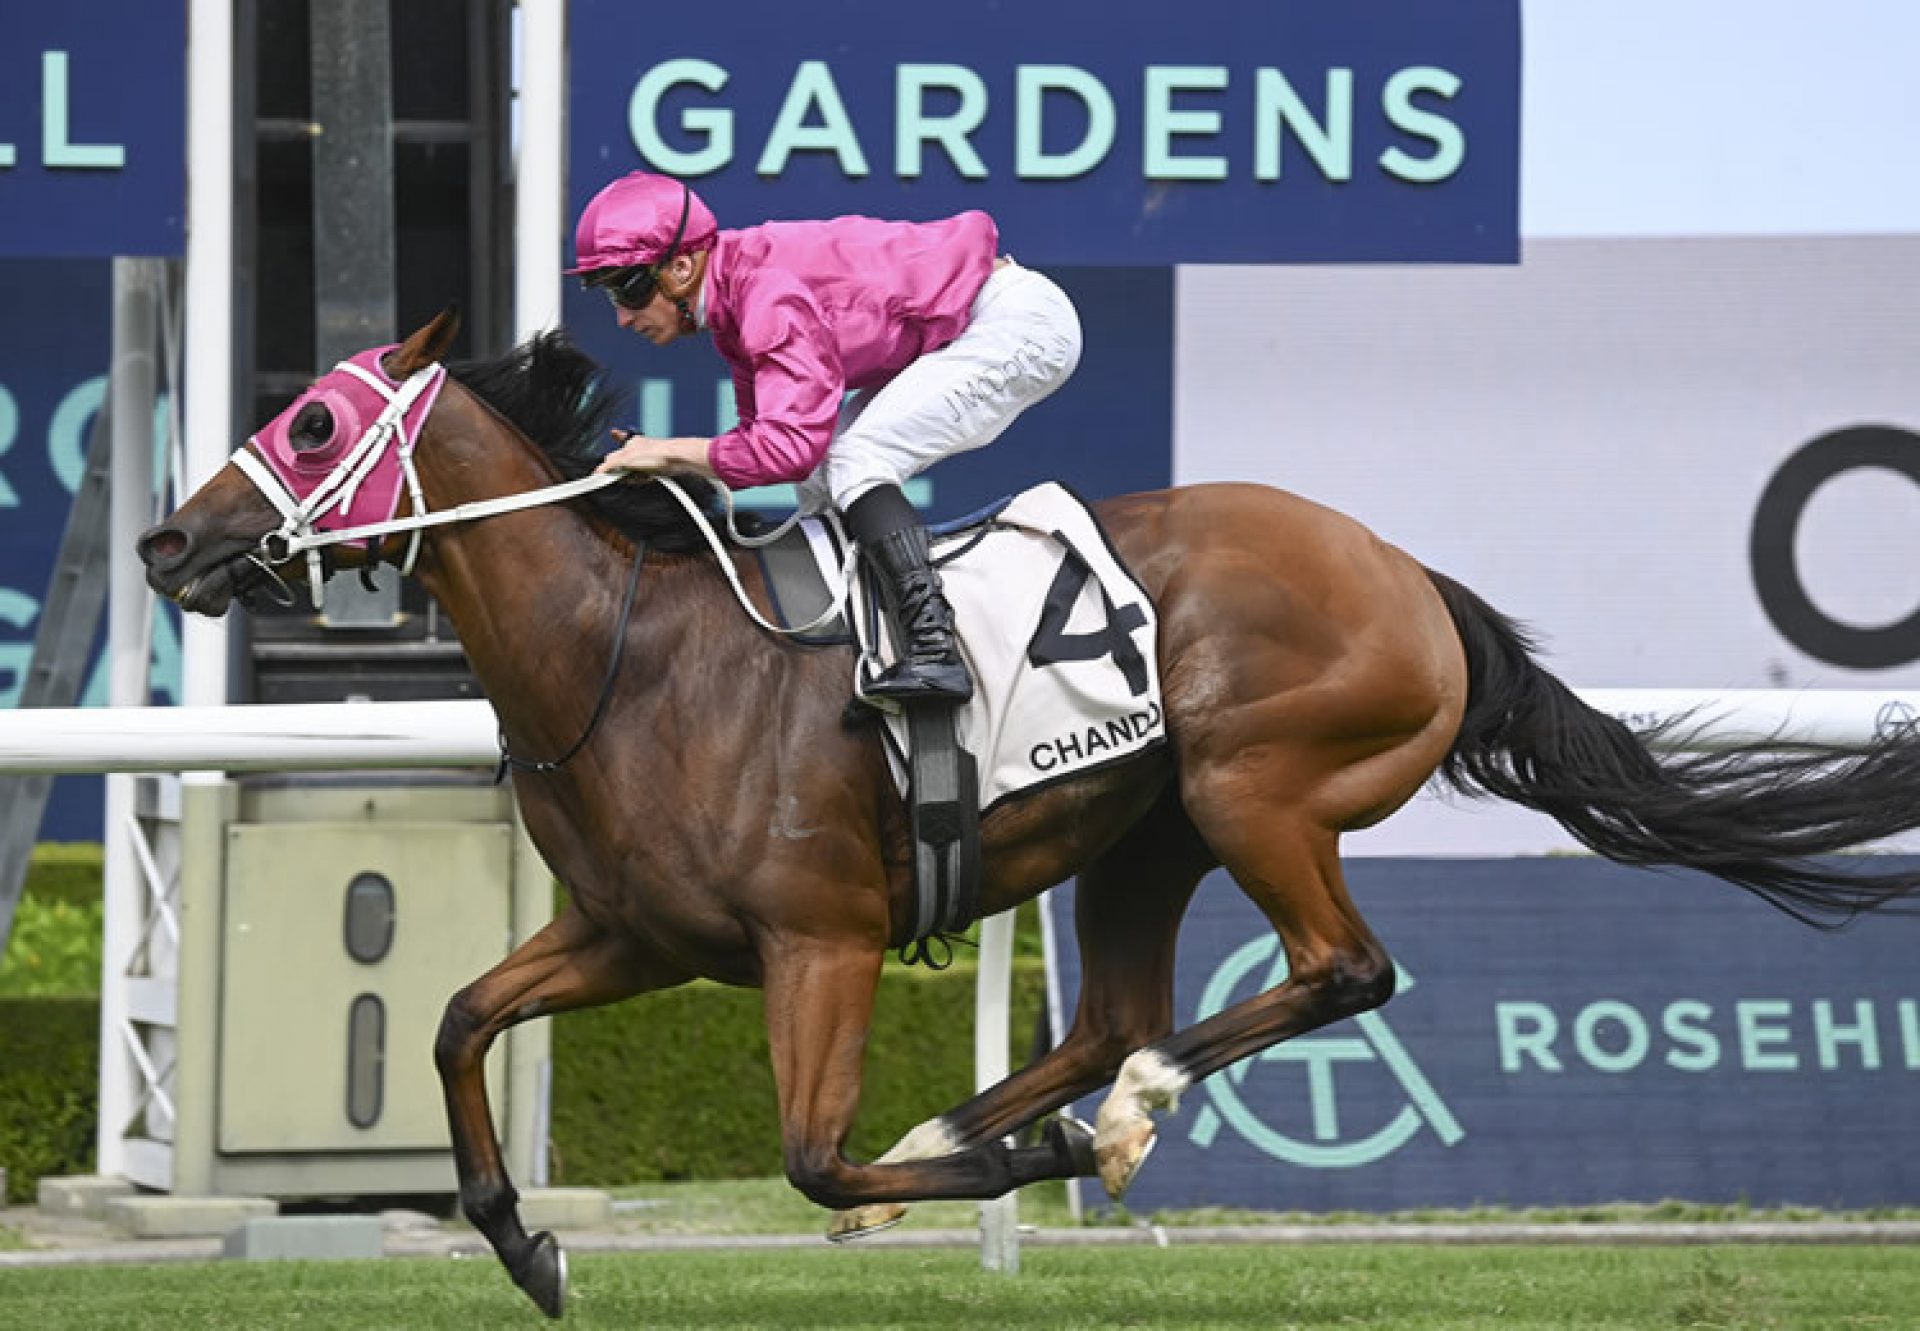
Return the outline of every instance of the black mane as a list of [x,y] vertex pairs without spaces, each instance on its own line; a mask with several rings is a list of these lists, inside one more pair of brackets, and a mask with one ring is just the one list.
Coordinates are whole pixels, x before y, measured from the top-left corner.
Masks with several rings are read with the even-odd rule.
[[[449,374],[538,445],[567,480],[591,474],[610,446],[610,428],[625,403],[625,395],[610,388],[608,373],[558,329],[541,333],[497,358],[448,364]],[[665,551],[682,552],[705,548],[705,541],[676,499],[661,486],[627,482],[585,496],[585,503],[624,533]],[[697,478],[677,478],[724,534],[724,506],[715,487]]]

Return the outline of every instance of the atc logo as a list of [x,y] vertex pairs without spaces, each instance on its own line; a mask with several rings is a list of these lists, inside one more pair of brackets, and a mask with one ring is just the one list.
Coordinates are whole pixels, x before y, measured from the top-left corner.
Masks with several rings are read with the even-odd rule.
[[1903,701],[1894,700],[1881,705],[1876,714],[1874,732],[1875,739],[1884,742],[1896,739],[1911,740],[1920,736],[1920,715],[1913,706]]
[[[1355,1018],[1360,1037],[1320,1034],[1292,1039],[1239,1063],[1201,1083],[1211,1102],[1198,1113],[1188,1138],[1203,1151],[1211,1147],[1224,1123],[1258,1149],[1288,1164],[1317,1169],[1356,1168],[1386,1158],[1414,1137],[1424,1121],[1448,1148],[1463,1139],[1465,1132],[1378,1011]],[[1237,999],[1282,983],[1290,972],[1278,938],[1270,934],[1251,940],[1227,957],[1205,985],[1196,1016],[1200,1021],[1221,1011]],[[1381,1063],[1403,1091],[1406,1101],[1384,1125],[1361,1135],[1350,1135],[1340,1111],[1336,1073],[1338,1064]],[[1284,1092],[1270,1084],[1263,1086],[1265,1100],[1306,1092],[1312,1139],[1305,1141],[1286,1135],[1262,1119],[1241,1095],[1255,1068],[1273,1064],[1304,1064],[1305,1086],[1292,1079]],[[1412,989],[1413,977],[1396,963],[1396,995]],[[1264,973],[1256,984],[1245,984],[1248,975]]]

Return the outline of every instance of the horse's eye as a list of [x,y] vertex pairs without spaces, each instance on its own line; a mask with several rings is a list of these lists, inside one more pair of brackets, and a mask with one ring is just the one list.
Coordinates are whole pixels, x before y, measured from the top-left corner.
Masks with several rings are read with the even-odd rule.
[[335,428],[332,414],[325,404],[317,401],[308,403],[298,414],[289,429],[289,439],[295,451],[308,451],[322,447],[331,441]]

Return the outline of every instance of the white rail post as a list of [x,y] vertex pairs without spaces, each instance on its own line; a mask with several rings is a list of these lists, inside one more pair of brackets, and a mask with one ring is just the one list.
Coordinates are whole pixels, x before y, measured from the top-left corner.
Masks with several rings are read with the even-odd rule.
[[[984,919],[981,923],[976,1001],[975,1062],[976,1091],[987,1089],[1009,1076],[1010,1008],[1015,912],[1010,910]],[[1016,1191],[981,1203],[981,1265],[984,1270],[1014,1274],[1019,1270],[1018,1205]]]
[[[109,584],[108,611],[109,701],[113,707],[137,707],[146,704],[150,651],[147,631],[149,595],[132,554],[134,541],[150,521],[154,486],[152,430],[156,392],[160,288],[165,279],[162,260],[118,258],[113,260],[112,358],[109,378],[112,461],[109,494]],[[146,897],[135,839],[135,775],[112,772],[105,779],[103,935],[100,1020],[99,1104],[96,1129],[97,1171],[106,1176],[126,1176],[128,1169],[124,1131],[142,1084],[141,1073],[123,1035],[132,1020],[127,979],[129,964],[142,939]]]
[[[175,478],[177,496],[193,494],[224,466],[235,443],[234,216],[234,7],[230,0],[190,0],[188,63],[188,238],[185,273],[183,474]],[[181,772],[177,833],[182,866],[174,887],[182,907],[182,926],[174,968],[173,1112],[168,1154],[169,1190],[182,1195],[202,1194],[211,1183],[205,1176],[215,1137],[213,1090],[216,1055],[209,1026],[200,1023],[218,993],[217,892],[204,880],[225,842],[216,828],[195,820],[217,819],[228,789],[223,771],[204,767]],[[229,701],[227,620],[183,614],[181,703],[218,708]],[[188,903],[205,889],[207,906],[189,909]]]
[[[186,253],[183,475],[175,478],[181,497],[194,493],[226,464],[234,438],[233,217],[233,6],[230,0],[192,0],[189,16],[188,71],[188,231]],[[218,706],[228,701],[226,620],[197,615],[182,616],[183,703]]]
[[521,56],[515,161],[515,229],[514,330],[518,341],[560,324],[566,202],[565,158],[567,6],[564,0],[522,0],[518,7]]

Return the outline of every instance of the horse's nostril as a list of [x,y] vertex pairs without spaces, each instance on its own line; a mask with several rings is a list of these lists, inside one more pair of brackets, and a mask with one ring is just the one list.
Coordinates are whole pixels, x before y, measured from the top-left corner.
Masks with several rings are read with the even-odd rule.
[[191,539],[185,532],[173,527],[160,527],[151,530],[139,538],[136,545],[137,552],[143,561],[150,566],[161,566],[173,564],[185,556],[191,547]]

